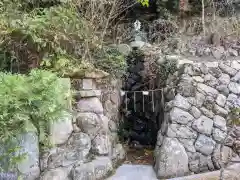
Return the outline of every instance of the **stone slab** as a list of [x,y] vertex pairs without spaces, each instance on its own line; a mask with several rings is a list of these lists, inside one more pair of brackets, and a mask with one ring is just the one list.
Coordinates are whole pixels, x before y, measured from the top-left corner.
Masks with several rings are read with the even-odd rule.
[[[169,180],[219,180],[220,175],[220,171],[212,171],[214,172],[210,172],[194,175],[188,176],[176,178],[168,179]],[[240,179],[239,177],[240,171],[240,163],[236,164],[234,164],[230,166],[225,168],[224,173],[224,180],[236,180]]]
[[109,157],[105,157],[101,156],[103,157],[97,157],[92,161],[88,163],[82,164],[78,164],[80,165],[72,169],[70,177],[72,177],[72,180],[104,180],[107,175],[113,171],[113,168],[111,160]]
[[106,72],[99,69],[95,69],[93,70],[89,71],[91,70],[85,72],[85,78],[88,79],[86,78],[95,79],[101,79],[109,76],[110,75]]
[[81,91],[77,91],[75,94],[75,96],[82,98],[91,97],[97,97],[101,96],[101,90],[83,90]]
[[123,165],[119,167],[116,171],[115,175],[112,175],[114,176],[108,178],[107,180],[135,180],[133,179],[140,180],[157,180],[156,175],[154,171],[152,166],[148,165],[135,165],[123,164]]
[[83,79],[82,82],[82,89],[85,90],[89,90],[96,89],[96,85],[93,79]]

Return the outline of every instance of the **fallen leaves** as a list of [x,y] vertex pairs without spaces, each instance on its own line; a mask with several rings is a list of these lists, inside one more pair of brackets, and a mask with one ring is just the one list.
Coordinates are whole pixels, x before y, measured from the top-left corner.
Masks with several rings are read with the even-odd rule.
[[140,150],[138,149],[126,148],[127,154],[126,161],[123,163],[130,164],[139,164],[148,165],[152,165],[154,161],[153,160],[153,150],[149,149],[140,149]]

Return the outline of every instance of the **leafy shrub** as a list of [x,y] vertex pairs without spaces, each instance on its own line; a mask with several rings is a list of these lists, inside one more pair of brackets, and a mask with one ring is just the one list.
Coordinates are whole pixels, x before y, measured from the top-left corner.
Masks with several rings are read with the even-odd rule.
[[171,61],[166,60],[161,64],[160,64],[158,72],[159,73],[160,81],[162,86],[165,86],[166,80],[167,78],[168,80],[169,75],[171,75],[177,71],[177,61],[175,60],[169,60]]
[[107,70],[105,71],[109,72],[114,76],[119,77],[126,72],[127,62],[126,64],[125,57],[115,48],[105,48],[104,51],[100,51],[97,56],[96,61],[95,59],[94,65],[99,68],[102,69]]
[[72,55],[79,59],[78,63],[81,63],[81,59],[84,59],[83,55],[85,52],[84,42],[92,40],[88,50],[91,51],[92,48],[97,51],[93,40],[97,38],[91,35],[91,29],[83,18],[80,18],[75,7],[68,4],[63,4],[60,6],[54,6],[49,8],[39,9],[35,9],[29,13],[22,11],[11,12],[7,7],[1,10],[2,12],[0,23],[1,24],[0,33],[3,42],[2,46],[5,47],[5,51],[10,52],[19,60],[20,64],[30,64],[35,62],[34,66],[37,68],[43,57],[47,57],[55,61],[57,55]]
[[179,0],[156,0],[156,11],[158,12],[159,16],[164,18],[166,19],[170,18],[169,17],[170,12],[177,12],[178,10],[179,4]]
[[230,124],[235,125],[240,125],[240,108],[233,108],[232,110],[231,108],[230,117]]
[[43,143],[45,141],[48,128],[48,122],[51,120],[55,120],[59,117],[65,108],[65,104],[66,95],[63,90],[64,87],[60,85],[59,80],[56,75],[47,71],[37,70],[32,70],[28,76],[24,75],[14,75],[7,73],[0,73],[0,139],[3,141],[7,141],[12,138],[16,137],[18,134],[23,132],[23,131],[32,129],[32,125],[34,125],[40,138],[40,143]]
[[160,42],[168,39],[175,36],[177,34],[178,30],[178,26],[174,21],[168,20],[159,19],[155,20],[150,24],[149,29],[150,34],[149,37],[151,41],[159,43]]
[[[9,66],[16,68],[15,72],[26,73],[30,69],[35,68],[40,66],[42,60],[47,61],[50,66],[44,66],[44,68],[50,69],[55,71],[58,69],[60,74],[64,74],[65,71],[69,71],[69,67],[74,67],[79,69],[87,67],[84,65],[89,63],[94,64],[95,59],[99,60],[99,57],[95,56],[100,52],[103,53],[106,51],[102,48],[105,44],[105,36],[107,32],[107,28],[110,27],[115,15],[114,13],[119,2],[104,4],[104,2],[93,2],[89,3],[83,0],[72,0],[68,1],[64,0],[3,0],[0,4],[0,45],[1,51],[11,55],[11,56],[2,68],[6,70],[11,69]],[[63,57],[67,64],[56,69],[57,65],[62,64]],[[15,58],[15,62],[11,60]],[[8,67],[6,68],[6,63]]]

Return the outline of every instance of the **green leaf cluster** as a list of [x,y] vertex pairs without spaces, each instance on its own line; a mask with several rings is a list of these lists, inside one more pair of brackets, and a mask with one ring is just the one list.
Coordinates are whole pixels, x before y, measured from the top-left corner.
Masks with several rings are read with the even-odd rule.
[[165,60],[159,67],[159,77],[161,78],[161,82],[164,82],[165,83],[167,78],[170,77],[168,76],[176,72],[177,70],[177,61],[175,60],[170,60],[172,61]]
[[22,147],[17,146],[16,148],[15,145],[11,144],[12,142],[8,141],[10,142],[4,144],[4,148],[7,150],[5,152],[1,152],[0,157],[0,161],[1,165],[0,168],[0,172],[5,172],[14,171],[15,168],[17,163],[19,163],[25,159],[27,154],[25,153],[17,153],[15,152],[20,152],[21,148]]
[[[13,32],[18,35],[20,40],[19,44],[26,43],[33,47],[26,47],[29,49],[34,48],[35,51],[37,51],[40,59],[44,56],[48,56],[50,58],[55,58],[57,55],[70,54],[79,58],[81,58],[82,51],[84,51],[84,41],[92,39],[96,39],[92,36],[90,28],[87,23],[83,18],[80,18],[75,6],[73,6],[70,4],[63,4],[60,6],[54,6],[49,8],[45,8],[41,9],[37,8],[30,12],[20,11],[12,12],[12,8],[16,9],[17,7],[14,8],[14,5],[10,6],[0,9],[2,12],[0,16],[0,33],[1,37],[4,37],[3,42],[12,43],[14,40],[12,36]],[[11,46],[7,51],[12,51],[13,49]],[[17,54],[15,49],[15,54]]]
[[0,73],[0,139],[4,142],[17,136],[21,133],[25,131],[31,131],[37,128],[37,133],[40,139],[40,143],[45,141],[47,137],[49,122],[58,119],[61,115],[61,114],[66,108],[66,98],[70,95],[67,94],[56,75],[50,72],[42,70],[32,70],[29,75],[18,75],[20,74],[13,75],[9,73]]
[[116,77],[119,77],[126,72],[127,64],[125,58],[125,56],[120,53],[116,48],[112,47],[113,48],[107,47],[109,48],[104,48],[103,51],[99,51],[99,53],[95,56],[100,57],[94,61],[95,68],[96,67],[103,69],[111,74]]
[[137,2],[138,2],[143,6],[149,7],[149,0],[137,0]]

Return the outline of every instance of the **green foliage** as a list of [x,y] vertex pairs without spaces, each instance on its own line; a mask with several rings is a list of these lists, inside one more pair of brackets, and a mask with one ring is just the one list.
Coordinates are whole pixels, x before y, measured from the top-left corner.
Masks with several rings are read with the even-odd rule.
[[[56,71],[61,75],[65,75],[69,73],[69,71],[76,71],[76,67],[80,71],[90,64],[97,64],[93,62],[100,59],[96,54],[101,54],[106,51],[103,49],[104,41],[100,35],[101,29],[97,29],[87,17],[79,11],[78,4],[71,0],[70,1],[58,0],[21,0],[20,2],[16,0],[3,0],[0,4],[0,47],[3,54],[5,53],[10,54],[10,58],[4,58],[8,62],[1,66],[0,68],[7,70],[12,69],[9,67],[18,67],[22,73],[20,66],[24,65],[25,69],[30,69],[33,67],[39,67],[41,65],[46,69]],[[110,69],[101,69],[105,71]],[[74,70],[70,69],[74,66]],[[120,65],[123,62],[119,61]],[[16,66],[11,64],[16,63]],[[13,59],[17,60],[12,62]]]
[[84,61],[80,63],[77,62],[79,61],[75,58],[67,55],[57,55],[53,57],[44,57],[40,65],[41,65],[42,68],[46,69],[50,69],[54,72],[55,72],[60,76],[75,77],[81,77],[83,74],[84,76],[84,71],[87,70],[94,69],[94,67],[93,65],[89,63]]
[[65,88],[56,75],[50,72],[42,70],[32,70],[29,75],[24,75],[5,73],[1,72],[0,75],[0,137],[1,141],[0,156],[1,168],[0,170],[5,172],[15,168],[17,163],[21,162],[25,157],[26,153],[19,153],[19,147],[16,147],[18,141],[17,136],[22,133],[33,131],[38,134],[39,140],[40,148],[46,148],[51,145],[48,136],[48,129],[50,121],[56,120],[67,110],[66,103],[66,98],[69,98],[69,94],[64,90]]
[[143,50],[139,49],[133,49],[127,57],[126,57],[128,65],[129,64],[137,64],[135,63],[140,61],[143,62],[144,60],[144,56],[145,58]]
[[2,71],[7,70],[9,66],[9,62],[13,61],[12,60],[11,58],[12,58],[11,54],[8,53],[1,49],[0,50],[0,71]]
[[40,143],[45,141],[48,129],[49,121],[57,119],[61,114],[65,107],[64,101],[68,95],[64,94],[63,87],[59,84],[59,80],[55,74],[46,71],[38,70],[33,70],[28,76],[22,75],[14,75],[6,73],[0,73],[0,139],[4,142],[15,137],[20,133],[27,130],[28,131],[33,130],[33,125],[34,125],[40,138]]
[[138,2],[144,6],[149,7],[149,0],[137,0],[137,2]]
[[125,121],[120,121],[118,125],[117,133],[119,138],[120,142],[124,142],[129,135],[129,132],[125,130],[127,129],[125,128],[130,128],[131,126],[131,124],[127,121],[123,120]]
[[231,111],[230,115],[231,119],[231,124],[234,125],[240,125],[240,108],[233,108]]
[[175,13],[178,12],[179,8],[179,0],[156,0],[157,11],[160,17],[162,17],[166,19],[168,19],[171,13]]
[[[66,4],[67,5],[56,6],[45,9],[36,9],[27,14],[26,11],[23,15],[19,15],[23,12],[17,12],[13,14],[9,13],[9,11],[4,11],[1,18],[0,22],[1,26],[0,33],[3,36],[10,36],[10,40],[12,32],[17,32],[22,39],[27,35],[34,45],[37,51],[44,53],[45,56],[53,57],[56,55],[70,53],[80,55],[82,50],[80,46],[83,44],[83,40],[88,40],[92,38],[95,39],[91,35],[91,31],[86,22],[79,17],[75,8],[71,6]],[[18,17],[14,16],[19,13]],[[13,19],[9,22],[9,18]],[[8,19],[6,16],[10,16]]]
[[14,169],[16,164],[20,162],[25,159],[26,155],[27,155],[26,153],[20,154],[18,153],[17,155],[16,152],[18,152],[20,149],[20,147],[19,146],[12,148],[12,147],[7,149],[6,152],[1,153],[0,158],[1,165],[0,168],[0,172],[6,172],[10,170],[10,169]]
[[[94,63],[95,66],[105,70],[115,76],[118,77],[125,73],[127,65],[125,59],[125,57],[115,48],[105,48],[104,51],[100,51],[97,55],[96,61]],[[100,60],[97,60],[98,59]]]
[[159,78],[160,76],[162,81],[160,82],[166,82],[166,80],[168,77],[170,75],[177,71],[177,61],[175,60],[168,61],[166,60],[160,65],[159,72],[160,73]]

